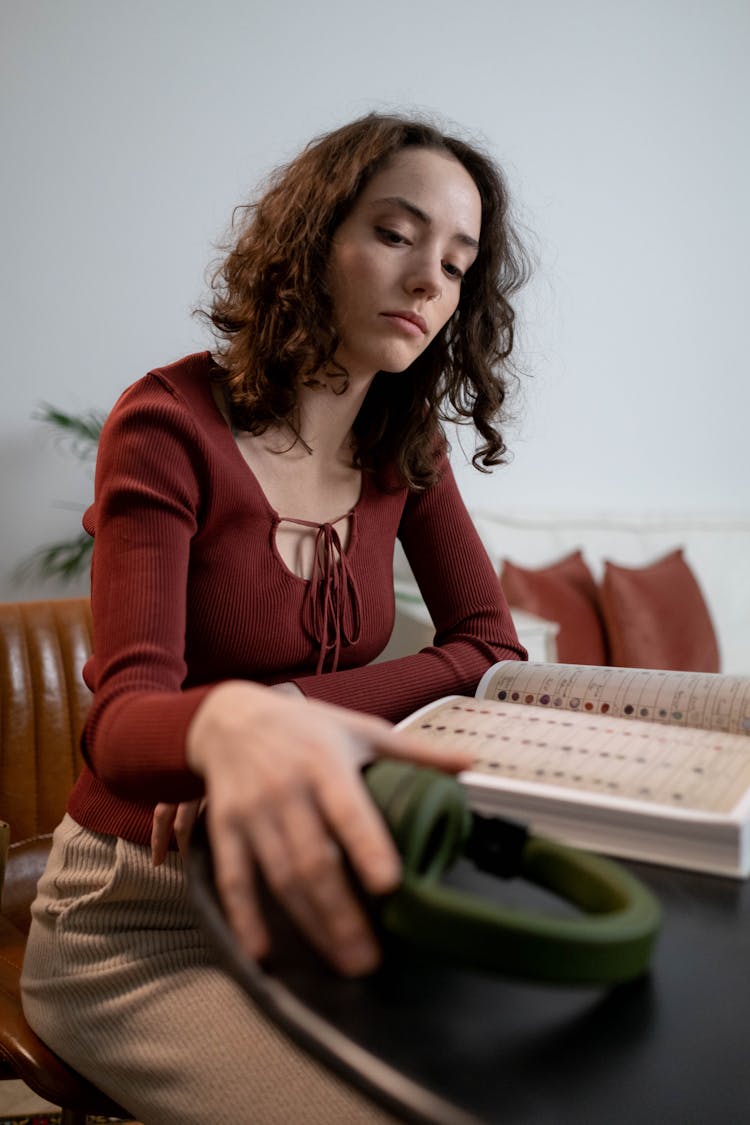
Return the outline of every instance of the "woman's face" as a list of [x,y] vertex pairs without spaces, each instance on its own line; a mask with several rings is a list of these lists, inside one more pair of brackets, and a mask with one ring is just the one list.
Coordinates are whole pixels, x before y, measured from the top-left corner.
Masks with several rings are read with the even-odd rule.
[[396,372],[405,370],[427,347],[456,310],[461,292],[461,278],[476,259],[481,223],[481,201],[477,187],[466,169],[449,154],[424,148],[408,148],[399,153],[367,183],[349,214],[333,235],[329,271],[329,286],[333,302],[334,324],[341,341],[335,357],[345,367],[351,379],[371,378],[377,370]]

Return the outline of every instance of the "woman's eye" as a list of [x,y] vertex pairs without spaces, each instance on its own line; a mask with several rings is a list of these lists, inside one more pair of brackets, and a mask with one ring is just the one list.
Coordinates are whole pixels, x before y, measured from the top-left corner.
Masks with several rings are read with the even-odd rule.
[[460,281],[464,276],[464,272],[460,268],[449,262],[442,263],[444,270],[450,277]]
[[395,245],[408,244],[408,240],[403,235],[396,231],[389,228],[376,227],[376,232],[383,241],[391,245]]

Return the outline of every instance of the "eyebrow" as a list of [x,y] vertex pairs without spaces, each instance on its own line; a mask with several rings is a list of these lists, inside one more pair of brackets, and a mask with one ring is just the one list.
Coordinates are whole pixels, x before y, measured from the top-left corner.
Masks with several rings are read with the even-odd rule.
[[[414,203],[401,196],[390,196],[373,201],[373,207],[386,204],[398,207],[406,211],[426,226],[430,226],[432,222],[431,217]],[[478,241],[462,231],[457,231],[453,237],[468,247],[475,250],[479,248]]]

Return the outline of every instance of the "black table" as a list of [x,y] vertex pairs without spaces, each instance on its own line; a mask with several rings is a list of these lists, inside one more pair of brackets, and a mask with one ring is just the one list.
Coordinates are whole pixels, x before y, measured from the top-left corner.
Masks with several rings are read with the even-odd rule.
[[[750,1122],[750,1047],[745,1036],[750,1025],[750,883],[639,864],[628,865],[660,899],[665,917],[650,976],[613,989],[549,986],[486,975],[446,964],[399,945],[388,948],[384,967],[367,980],[341,980],[311,953],[282,918],[273,912],[274,954],[262,970],[230,953],[234,974],[291,1035],[405,1120],[459,1125],[468,1121],[514,1125],[731,1125]],[[451,875],[451,882],[528,906],[549,904],[549,895],[525,884],[489,879],[462,861]]]

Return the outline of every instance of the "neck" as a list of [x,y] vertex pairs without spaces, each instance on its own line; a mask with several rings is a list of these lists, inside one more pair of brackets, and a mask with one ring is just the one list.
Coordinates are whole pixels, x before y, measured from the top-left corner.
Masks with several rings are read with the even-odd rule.
[[366,380],[351,381],[346,390],[340,394],[335,394],[328,386],[300,386],[298,401],[300,434],[313,453],[325,457],[338,456],[350,446],[352,428],[371,383],[371,377]]

